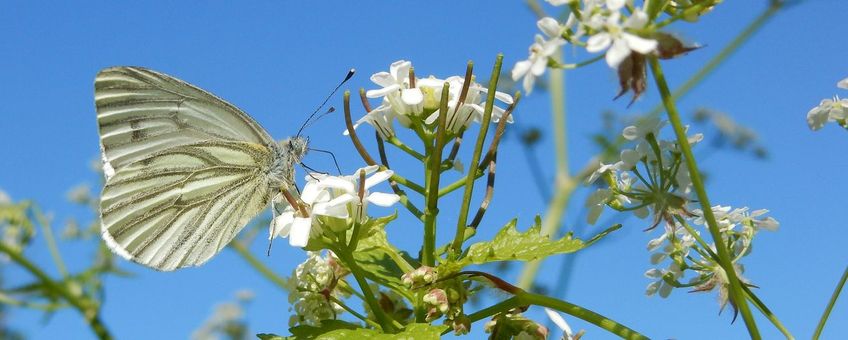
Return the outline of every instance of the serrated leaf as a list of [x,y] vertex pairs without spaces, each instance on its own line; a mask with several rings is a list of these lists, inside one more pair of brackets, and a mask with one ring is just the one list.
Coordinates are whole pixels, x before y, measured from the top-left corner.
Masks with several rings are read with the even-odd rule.
[[465,257],[459,260],[454,266],[458,266],[457,270],[468,265],[502,261],[530,261],[557,254],[572,253],[584,248],[605,236],[611,232],[621,227],[621,225],[614,225],[591,239],[587,242],[576,238],[569,234],[558,240],[551,240],[549,236],[541,234],[541,220],[537,215],[535,224],[525,232],[521,232],[516,229],[517,220],[513,220],[506,224],[495,236],[492,241],[479,242],[471,245]]
[[[448,328],[447,326],[438,326],[427,324],[413,324],[407,325],[403,332],[395,334],[383,334],[376,330],[370,329],[360,328],[355,325],[342,321],[334,320],[322,321],[322,327],[304,326],[299,326],[291,328],[292,335],[286,339],[299,339],[332,340],[355,339],[392,340],[424,340],[439,339],[442,332]],[[285,338],[271,334],[256,334],[261,340],[280,340]]]

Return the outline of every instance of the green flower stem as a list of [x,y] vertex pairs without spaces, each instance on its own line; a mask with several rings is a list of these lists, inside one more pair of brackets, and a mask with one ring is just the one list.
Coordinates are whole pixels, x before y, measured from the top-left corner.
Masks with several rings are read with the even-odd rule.
[[491,75],[488,88],[487,99],[479,132],[469,166],[470,166],[469,173],[465,178],[465,190],[457,221],[457,225],[454,240],[449,258],[457,258],[462,251],[463,237],[465,233],[470,206],[476,174],[483,150],[483,147],[490,124],[496,92],[503,61],[503,54],[498,54]]
[[112,339],[112,337],[99,315],[99,307],[97,303],[88,299],[84,296],[75,294],[68,290],[66,286],[59,282],[54,281],[44,272],[31,262],[24,257],[18,252],[0,241],[0,252],[7,254],[10,258],[39,279],[50,291],[65,299],[68,303],[78,310],[94,333],[100,339]]
[[58,248],[51,226],[46,216],[35,206],[33,210],[36,219],[38,222],[43,232],[50,254],[61,276],[64,278],[68,278],[68,272]]
[[286,280],[279,276],[272,270],[254,256],[241,241],[235,240],[229,244],[229,247],[237,253],[250,265],[264,277],[283,290],[287,290]]
[[390,180],[402,185],[420,194],[424,195],[426,191],[424,186],[423,186],[405,178],[395,173],[390,178]]
[[424,240],[422,256],[422,265],[431,267],[435,266],[436,219],[438,214],[438,192],[441,173],[440,168],[443,150],[446,143],[446,125],[448,106],[449,83],[445,83],[443,86],[438,119],[438,125],[436,131],[435,145],[427,156],[428,163],[427,164],[429,179],[426,186],[428,190],[427,192],[424,217]]
[[345,304],[345,303],[334,296],[328,295],[329,300],[338,305],[355,317],[366,323],[370,326],[379,329],[380,325],[357,312]]
[[789,340],[794,340],[795,338],[776,316],[746,285],[741,285],[747,297],[758,310],[771,321],[774,326]]
[[[522,306],[522,304],[519,298],[515,296],[509,298],[498,303],[480,310],[467,316],[472,324],[478,321],[489,317],[502,312],[508,311],[515,308]],[[452,331],[448,329],[441,334],[445,335]]]
[[[409,199],[404,190],[401,189],[396,181],[390,179],[389,183],[394,193],[400,197],[399,202],[411,213],[418,219],[423,222],[424,221],[423,214]],[[383,139],[380,137],[379,133],[375,133],[375,137],[377,144],[381,162],[386,169],[390,169]],[[398,178],[402,178],[400,175]]]
[[16,299],[1,292],[0,293],[0,304],[5,305],[26,308],[38,310],[46,312],[52,312],[67,306],[66,304],[62,303],[37,303],[21,300]]
[[369,307],[376,317],[379,324],[384,333],[393,333],[397,330],[391,320],[380,307],[374,293],[363,275],[363,270],[356,262],[349,250],[336,247],[334,247],[333,251],[343,262],[351,272],[361,289],[366,303]]
[[[725,47],[685,82],[673,92],[673,99],[676,101],[690,92],[695,86],[699,84],[721,64],[747,41],[782,7],[782,1],[775,1],[762,13],[758,16],[747,26]],[[658,103],[646,116],[657,116],[662,112],[663,108],[662,103]]]
[[421,154],[415,150],[405,144],[396,137],[392,136],[385,141],[395,146],[406,153],[420,161],[424,160],[425,156]]
[[469,177],[475,180],[481,177],[485,174],[484,168],[479,168],[475,166],[471,169],[467,175],[439,189],[438,194],[440,198],[464,186]]
[[[552,126],[554,137],[556,168],[556,187],[552,198],[549,202],[548,207],[543,219],[541,230],[542,235],[553,235],[559,228],[567,206],[574,191],[577,187],[578,181],[569,174],[569,163],[567,137],[567,126],[565,100],[565,78],[564,71],[559,69],[552,69],[549,81],[549,90],[551,94],[552,116]],[[541,260],[525,262],[517,285],[522,289],[529,290],[533,284],[541,264]],[[562,54],[561,49],[553,58],[561,61]]]
[[[746,286],[743,284],[741,286],[747,297],[762,314],[767,317],[778,330],[788,339],[794,339],[794,337],[771,310]],[[711,257],[713,261],[718,262],[718,256],[696,231],[680,216],[675,216],[675,220],[679,223],[692,235],[709,257]],[[675,287],[683,287],[675,282]],[[696,284],[685,285],[688,286],[692,286]]]
[[761,338],[754,319],[743,293],[740,282],[737,276],[729,253],[722,238],[698,167],[694,157],[683,125],[658,60],[656,57],[650,56],[648,58],[653,75],[667,113],[676,135],[678,143],[685,158],[687,167],[711,235],[716,246],[719,259],[719,263],[727,275],[730,286],[730,297],[739,309],[751,337],[755,339]]
[[831,297],[816,328],[812,339],[819,339],[822,332],[825,324],[828,319],[831,312],[845,284],[848,279],[848,268],[847,266]]
[[579,306],[572,304],[568,302],[543,295],[520,291],[515,296],[521,305],[535,305],[554,309],[581,319],[593,324],[618,336],[625,339],[649,339],[649,338],[635,331],[604,316]]

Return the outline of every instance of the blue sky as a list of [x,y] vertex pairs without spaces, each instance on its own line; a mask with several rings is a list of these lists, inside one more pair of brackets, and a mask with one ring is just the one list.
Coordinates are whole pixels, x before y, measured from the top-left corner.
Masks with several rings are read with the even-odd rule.
[[[294,2],[229,3],[219,2],[143,3],[92,2],[39,4],[3,2],[0,9],[0,101],[0,187],[15,199],[32,198],[60,222],[71,216],[90,220],[90,214],[65,202],[65,192],[79,182],[99,183],[89,164],[98,154],[92,78],[100,68],[117,65],[141,65],[165,72],[205,88],[246,110],[278,139],[290,135],[352,66],[360,72],[345,88],[373,88],[367,77],[399,59],[412,60],[419,75],[461,75],[467,60],[475,60],[479,79],[486,79],[496,54],[504,52],[507,67],[524,58],[536,29],[534,17],[521,2],[406,2],[402,3]],[[716,204],[768,208],[781,223],[780,232],[760,234],[753,254],[745,260],[747,277],[760,287],[756,292],[798,338],[809,337],[848,259],[844,246],[844,174],[848,134],[833,125],[813,134],[805,125],[805,113],[822,99],[843,92],[834,85],[848,74],[842,35],[848,2],[835,0],[805,1],[781,12],[679,105],[689,120],[695,108],[707,107],[726,112],[738,122],[756,130],[771,155],[765,162],[734,152],[715,152],[701,163],[709,175],[710,198]],[[156,272],[124,261],[121,266],[137,274],[135,278],[108,278],[103,318],[118,338],[186,337],[204,321],[216,302],[230,299],[237,289],[252,289],[257,297],[248,310],[251,331],[286,333],[288,314],[286,296],[256,274],[228,249],[204,266],[171,273]],[[645,298],[643,273],[649,266],[645,243],[656,235],[642,233],[643,221],[630,220],[606,242],[582,252],[572,273],[567,300],[591,308],[655,338],[743,338],[746,333],[741,319],[731,326],[729,312],[719,316],[714,294],[688,294],[678,290],[669,299]],[[575,170],[597,150],[588,138],[601,127],[600,113],[609,110],[628,115],[646,111],[658,101],[652,85],[642,99],[627,109],[627,100],[611,101],[618,88],[613,72],[600,63],[567,74],[570,155]],[[706,47],[664,64],[670,84],[679,84],[713,56],[765,7],[766,1],[728,1],[698,23],[672,26],[669,30]],[[525,226],[544,209],[516,140],[507,138],[499,155],[499,179],[494,201],[477,238],[483,240],[514,216]],[[45,322],[38,313],[14,311],[9,322],[33,338],[93,337],[76,312],[60,312]],[[307,131],[316,147],[334,151],[346,173],[363,165],[342,133],[341,114],[325,118]],[[524,126],[537,126],[549,133],[549,98],[539,91],[524,99],[515,116]],[[279,242],[270,257],[264,257],[264,241],[253,245],[253,251],[280,274],[288,274],[306,255]],[[824,336],[835,339],[848,333],[848,307],[839,301]],[[388,230],[391,238],[410,250],[418,246],[414,224],[397,223]],[[73,269],[82,267],[92,247],[66,243],[61,246]],[[548,260],[539,282],[552,286],[563,257]],[[576,196],[566,217],[566,229],[584,223],[577,215],[583,200]],[[46,267],[50,263],[45,245],[39,241],[26,255]],[[548,178],[552,167],[550,138],[537,149]],[[587,329],[589,338],[610,338],[600,329],[575,321],[573,327]],[[333,164],[321,155],[309,155],[309,166],[331,169]],[[766,338],[780,337],[764,318],[757,320]],[[22,282],[21,272],[9,271],[7,281]],[[582,59],[586,55],[567,48],[567,58]],[[398,170],[411,165],[397,158]],[[514,270],[504,274],[511,281],[518,276]],[[530,315],[542,319],[542,314],[531,309]],[[341,106],[340,95],[330,105]]]

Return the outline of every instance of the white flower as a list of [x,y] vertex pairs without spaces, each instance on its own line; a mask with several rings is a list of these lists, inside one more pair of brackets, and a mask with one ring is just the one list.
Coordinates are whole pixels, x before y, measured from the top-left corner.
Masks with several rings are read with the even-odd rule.
[[[316,220],[318,216],[328,216],[340,218],[347,218],[347,211],[343,203],[341,204],[332,201],[330,192],[320,187],[315,180],[307,182],[301,195],[301,200],[305,205],[302,209],[298,209],[287,203],[283,212],[272,219],[269,235],[269,239],[278,236],[283,238],[288,237],[290,245],[296,247],[305,247],[309,240],[310,236],[314,233],[320,232],[320,225]],[[272,212],[276,214],[276,208],[272,206]]]
[[563,317],[558,312],[553,310],[546,307],[544,309],[546,314],[553,323],[562,330],[562,335],[561,339],[566,340],[574,340],[574,336],[572,331],[570,327]]
[[[390,206],[398,202],[400,199],[399,195],[376,192],[370,192],[369,189],[376,185],[389,179],[393,174],[392,170],[387,170],[376,172],[379,168],[378,166],[370,166],[358,169],[352,176],[325,176],[317,181],[318,187],[322,190],[332,190],[334,198],[326,205],[331,208],[345,207],[345,214],[343,218],[348,218],[347,211],[352,211],[355,219],[360,222],[367,216],[366,211],[369,203],[384,207]],[[368,176],[363,183],[359,183],[360,173]]]
[[410,88],[409,72],[412,66],[411,62],[403,60],[399,60],[391,64],[389,72],[379,72],[371,76],[371,81],[383,87],[379,89],[371,90],[366,91],[366,97],[371,98],[385,97],[395,112],[400,115],[408,115],[421,113],[423,109],[424,94],[420,88]]
[[545,0],[552,5],[555,6],[567,5],[573,2],[577,2],[580,0]]
[[810,129],[814,131],[822,128],[826,122],[841,120],[845,120],[848,116],[848,99],[839,99],[837,96],[832,99],[826,99],[821,101],[819,105],[811,109],[807,114],[807,122]]
[[[453,76],[444,80],[433,78],[426,78],[418,81],[419,86],[433,88],[432,95],[437,102],[442,96],[443,84],[448,83],[449,87],[446,122],[446,126],[449,131],[456,133],[465,128],[473,121],[481,122],[484,114],[484,109],[486,104],[483,100],[488,93],[488,89],[478,83],[473,82],[469,85],[464,102],[459,103],[460,98],[465,79],[458,76]],[[514,102],[513,97],[503,92],[495,91],[495,98],[505,104],[510,105]],[[493,105],[492,118],[492,123],[497,123],[504,114],[506,110],[496,105]],[[438,120],[440,110],[437,110],[425,119],[425,123],[432,124]],[[512,116],[510,115],[507,121],[512,122]]]
[[837,83],[837,87],[844,89],[848,89],[848,78],[845,78]]
[[[289,300],[295,312],[290,321],[290,326],[301,324],[316,326],[320,326],[320,320],[335,319],[336,315],[343,311],[341,306],[331,303],[325,295],[326,291],[332,287],[334,281],[341,278],[336,277],[336,271],[331,261],[332,253],[328,253],[326,257],[322,256],[317,252],[308,252],[308,259],[297,266],[285,285],[289,293]],[[338,291],[334,290],[328,293],[338,297]]]
[[612,199],[613,195],[612,191],[607,189],[599,189],[594,192],[590,194],[585,203],[585,207],[590,209],[587,215],[587,222],[590,224],[595,224],[595,223],[602,212],[607,202]]
[[517,62],[513,68],[511,74],[513,80],[516,81],[523,77],[523,88],[527,94],[531,94],[535,79],[543,74],[547,66],[548,58],[554,55],[566,42],[561,36],[562,28],[556,20],[549,17],[538,20],[537,24],[538,28],[549,38],[547,39],[538,33],[535,37],[535,41],[529,48],[529,56],[527,60]]
[[602,162],[600,162],[598,167],[589,177],[586,181],[587,184],[590,184],[594,182],[608,171],[616,169],[616,164],[605,164]]
[[[610,67],[617,69],[620,64],[634,51],[641,54],[647,54],[655,50],[658,44],[656,40],[643,38],[637,35],[627,32],[626,29],[640,29],[645,27],[648,23],[648,18],[646,13],[640,9],[637,9],[621,24],[621,14],[616,10],[605,19],[603,25],[603,30],[591,36],[587,41],[586,51],[593,53],[607,50],[605,58]],[[615,6],[619,3],[615,1],[608,1],[608,8],[610,2]]]
[[[395,136],[395,130],[394,132],[393,122],[397,115],[394,111],[388,99],[384,98],[382,105],[374,109],[354,123],[353,128],[357,129],[362,123],[366,123],[372,126],[377,132],[381,138],[385,140]],[[342,133],[347,136],[349,133],[347,129]]]
[[632,141],[643,139],[645,139],[648,134],[653,134],[656,138],[659,133],[659,129],[665,125],[665,121],[663,121],[658,118],[652,117],[638,119],[634,125],[625,127],[622,132],[622,136],[626,139]]

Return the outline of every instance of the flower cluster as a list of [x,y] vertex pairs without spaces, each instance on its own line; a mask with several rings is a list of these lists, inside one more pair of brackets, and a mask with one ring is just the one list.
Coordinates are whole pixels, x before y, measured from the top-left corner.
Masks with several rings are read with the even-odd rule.
[[[666,123],[656,118],[644,118],[623,130],[622,137],[636,144],[634,148],[621,150],[619,162],[609,164],[600,163],[598,168],[586,181],[591,184],[601,177],[608,184],[608,188],[599,188],[587,198],[586,205],[590,212],[587,216],[589,224],[594,224],[606,205],[620,211],[631,211],[641,219],[653,213],[653,223],[646,229],[652,229],[664,221],[672,225],[674,216],[690,216],[685,206],[691,199],[691,182],[686,166],[682,164],[682,155],[675,141],[659,139],[659,131]],[[689,143],[695,144],[704,138],[700,133],[689,137]]]
[[[537,26],[544,35],[538,33],[529,49],[529,58],[516,63],[512,71],[512,77],[515,82],[523,78],[523,88],[528,95],[532,90],[536,79],[542,75],[547,67],[569,67],[552,58],[559,49],[568,42],[584,47],[588,53],[605,53],[604,59],[611,68],[618,70],[623,92],[633,89],[636,98],[645,89],[641,82],[644,72],[644,55],[654,55],[663,59],[672,58],[690,51],[696,47],[687,47],[674,36],[657,31],[657,27],[653,27],[645,7],[649,1],[644,1],[641,6],[637,6],[634,0],[548,0],[554,6],[568,5],[570,9],[568,19],[563,24],[550,17],[544,17],[537,22]],[[690,1],[667,7],[670,17],[688,19],[683,14],[699,16],[706,11],[696,12],[686,10],[696,3]],[[696,0],[700,8],[712,8],[707,6]]]
[[[363,123],[371,124],[384,140],[395,136],[394,121],[397,120],[403,127],[419,126],[423,124],[432,127],[438,118],[444,84],[449,84],[447,110],[447,130],[454,134],[466,129],[472,121],[481,122],[486,104],[485,99],[490,90],[473,80],[467,85],[464,77],[454,76],[442,79],[431,76],[424,78],[416,78],[410,61],[401,60],[391,64],[389,72],[380,72],[371,76],[371,80],[382,88],[366,91],[366,97],[381,99],[381,105],[368,113],[354,124],[354,129]],[[514,104],[511,95],[496,91],[495,98],[502,103],[508,105]],[[492,121],[496,123],[505,114],[505,109],[493,104]],[[462,98],[462,89],[467,86],[466,96]]]
[[[647,295],[658,294],[662,297],[667,297],[675,287],[693,287],[693,292],[705,292],[717,290],[720,308],[724,308],[728,301],[728,291],[730,283],[724,270],[718,262],[714,244],[707,245],[693,225],[708,228],[701,210],[695,208],[692,212],[694,218],[687,220],[681,220],[673,226],[668,226],[663,234],[648,243],[648,250],[654,252],[651,256],[651,263],[657,265],[668,260],[667,268],[652,268],[644,274],[655,281],[649,284],[646,291]],[[749,283],[742,278],[744,268],[739,261],[751,252],[751,245],[754,237],[760,229],[775,231],[779,226],[778,221],[771,217],[763,217],[769,211],[764,209],[751,211],[746,207],[734,209],[728,206],[717,205],[712,208],[722,238],[729,250],[736,273],[744,285]],[[694,275],[686,282],[681,282],[688,271]]]
[[322,320],[335,319],[344,309],[336,303],[332,302],[331,297],[337,298],[343,294],[337,289],[338,281],[343,279],[348,272],[329,251],[326,256],[322,256],[317,252],[309,252],[307,260],[297,266],[287,283],[287,288],[289,292],[289,301],[294,312],[289,321],[290,326],[303,325],[320,326]]
[[[339,232],[349,229],[355,223],[363,223],[367,218],[367,208],[369,204],[387,207],[397,203],[400,199],[398,195],[369,191],[372,187],[387,180],[392,176],[393,172],[389,170],[379,171],[377,166],[370,166],[357,170],[352,176],[331,176],[324,174],[311,174],[306,177],[307,182],[300,196],[300,202],[280,201],[284,204],[283,211],[272,219],[269,238],[277,236],[288,237],[291,245],[298,247],[305,247],[311,237],[316,237],[326,228],[333,232]],[[275,214],[278,213],[276,205],[272,209]]]
[[[848,128],[848,99],[840,99],[837,95],[830,99],[825,99],[821,101],[819,105],[813,108],[808,112],[806,117],[807,123],[810,129],[815,131],[821,129],[827,122],[835,122],[844,128]],[[837,82],[837,87],[844,89],[848,89],[848,78]]]
[[[622,130],[622,137],[636,144],[634,148],[622,150],[619,161],[611,164],[600,163],[599,167],[588,179],[589,184],[603,178],[608,187],[598,189],[588,197],[586,205],[590,212],[588,218],[590,223],[594,223],[606,205],[618,211],[631,211],[640,218],[653,214],[653,222],[645,231],[651,230],[662,224],[664,233],[648,242],[648,251],[652,253],[650,261],[654,266],[669,260],[667,268],[654,268],[645,273],[654,282],[649,283],[646,294],[667,297],[675,287],[694,287],[696,291],[710,291],[718,287],[721,306],[726,305],[728,281],[716,257],[713,245],[708,245],[692,225],[707,226],[701,210],[688,208],[689,203],[694,200],[691,180],[681,152],[676,141],[660,140],[660,130],[666,123],[656,118],[645,118]],[[746,208],[733,209],[723,206],[714,206],[713,210],[722,239],[728,246],[738,273],[742,273],[742,266],[737,263],[742,257],[750,253],[750,246],[753,238],[760,229],[776,230],[779,224],[773,217],[762,217],[769,211],[765,210],[750,211]],[[704,139],[700,133],[687,138],[691,145]],[[694,272],[696,276],[687,283],[680,283],[688,271]]]
[[523,316],[521,310],[514,309],[507,312],[497,314],[490,321],[485,324],[484,329],[486,333],[490,333],[490,339],[527,339],[542,340],[547,338],[548,332],[547,328]]

